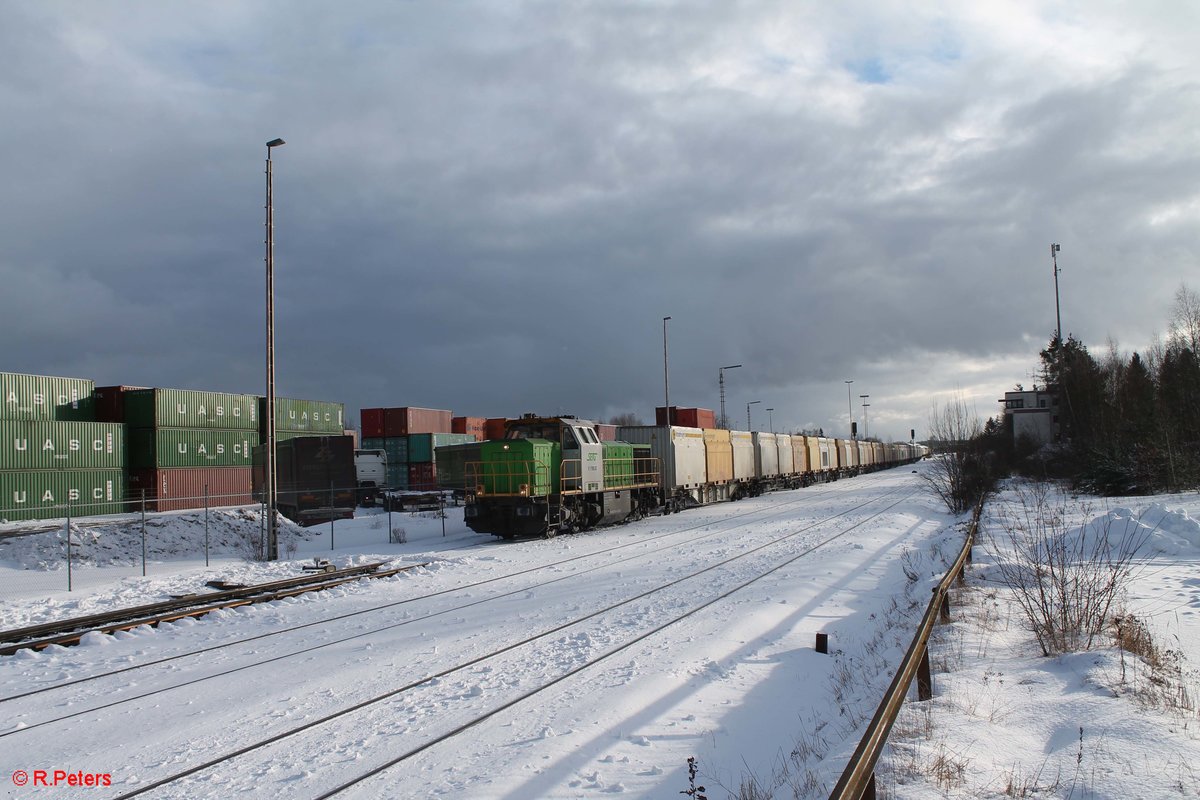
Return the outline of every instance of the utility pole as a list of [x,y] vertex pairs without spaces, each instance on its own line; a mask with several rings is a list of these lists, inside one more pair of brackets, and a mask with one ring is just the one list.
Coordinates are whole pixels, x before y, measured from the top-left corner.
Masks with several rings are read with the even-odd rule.
[[668,427],[674,423],[671,417],[671,410],[669,400],[668,365],[667,330],[667,322],[672,318],[666,315],[663,319],[663,339],[664,361],[664,396],[666,420]]
[[1052,258],[1053,270],[1055,287],[1056,309],[1056,339],[1061,347],[1062,342],[1061,331],[1061,317],[1059,295],[1059,287],[1058,276],[1060,271],[1057,265],[1056,256],[1060,249],[1060,245],[1053,242],[1050,246],[1050,251]]
[[852,411],[852,402],[850,385],[855,381],[852,380],[844,380],[844,382],[847,386],[848,408],[849,424],[849,433],[852,438],[856,438],[854,435],[854,425]]
[[725,402],[725,388],[723,372],[728,369],[734,369],[742,367],[741,363],[736,365],[725,366],[719,368],[720,409],[720,428],[728,430],[729,427],[726,415]]

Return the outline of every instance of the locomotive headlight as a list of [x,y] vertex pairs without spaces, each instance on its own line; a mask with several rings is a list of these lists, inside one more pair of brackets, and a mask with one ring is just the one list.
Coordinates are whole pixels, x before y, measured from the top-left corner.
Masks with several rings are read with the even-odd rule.
[[519,492],[520,496],[529,496],[529,484],[521,484],[519,488]]

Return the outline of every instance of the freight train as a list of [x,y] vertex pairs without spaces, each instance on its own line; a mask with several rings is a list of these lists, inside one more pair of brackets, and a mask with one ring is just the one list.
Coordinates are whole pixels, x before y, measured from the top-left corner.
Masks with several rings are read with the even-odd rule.
[[757,495],[769,490],[791,488],[915,461],[927,455],[929,449],[918,444],[870,442],[823,437],[673,426],[622,426],[616,430],[616,441],[600,441],[595,422],[567,416],[550,417],[528,416],[510,422],[504,439],[484,441],[479,447],[479,460],[465,464],[466,490],[465,522],[472,530],[511,539],[521,536],[546,536],[625,522],[653,513],[671,513],[693,506]]

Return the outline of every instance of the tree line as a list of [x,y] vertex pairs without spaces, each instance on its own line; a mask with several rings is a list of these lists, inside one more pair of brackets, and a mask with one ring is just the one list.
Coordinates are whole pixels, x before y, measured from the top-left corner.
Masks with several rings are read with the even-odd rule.
[[1166,340],[1156,336],[1145,352],[1124,355],[1111,340],[1105,354],[1096,358],[1083,343],[1069,335],[1065,341],[1055,336],[1040,354],[1040,378],[1050,392],[1057,394],[1060,441],[1048,447],[1014,438],[1004,418],[992,418],[984,427],[984,450],[1015,471],[1068,479],[1080,490],[1104,494],[1149,494],[1194,488],[1200,481],[1200,295],[1183,284],[1177,291],[1171,309]]

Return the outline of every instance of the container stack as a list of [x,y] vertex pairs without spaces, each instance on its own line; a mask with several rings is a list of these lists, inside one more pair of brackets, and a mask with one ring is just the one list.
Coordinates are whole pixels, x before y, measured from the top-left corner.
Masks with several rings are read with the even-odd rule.
[[440,448],[478,442],[473,434],[465,433],[421,433],[408,436],[408,489],[416,491],[430,491],[438,488],[438,452]]
[[[383,449],[387,455],[387,488],[401,490],[410,489],[410,477],[414,475],[422,487],[434,481],[432,448],[438,445],[422,439],[415,444],[418,448],[417,458],[411,458],[410,447],[413,437],[452,433],[452,416],[450,411],[412,407],[361,409],[362,449]],[[429,464],[429,468],[419,467],[414,471],[409,468],[414,464]]]
[[124,511],[125,477],[125,446],[122,426],[95,422],[94,383],[88,380],[0,372],[0,519],[20,520],[117,513]]
[[251,503],[253,447],[259,440],[258,396],[199,391],[155,388],[122,391],[122,399],[129,451],[129,482],[133,495],[140,500],[144,491],[147,510],[161,511]]

